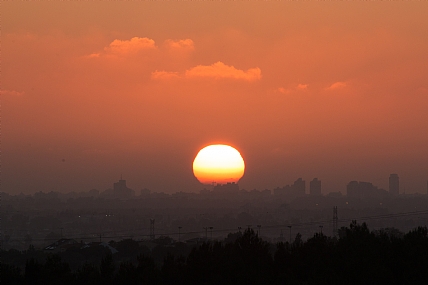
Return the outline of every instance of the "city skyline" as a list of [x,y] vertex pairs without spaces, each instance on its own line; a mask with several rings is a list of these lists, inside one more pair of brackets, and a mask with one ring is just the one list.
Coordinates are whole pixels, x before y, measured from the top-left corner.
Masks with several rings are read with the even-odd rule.
[[[406,194],[405,189],[401,189],[399,185],[399,177],[396,173],[389,176],[389,189],[380,188],[372,183],[367,181],[359,181],[353,180],[348,182],[344,188],[337,191],[323,191],[322,185],[322,181],[317,178],[311,179],[306,187],[306,181],[301,177],[296,179],[293,183],[270,189],[245,189],[239,187],[239,183],[235,182],[220,183],[214,182],[211,184],[201,184],[202,188],[195,192],[191,191],[161,192],[152,190],[147,188],[132,189],[127,186],[127,180],[121,175],[118,181],[112,183],[113,187],[105,189],[99,189],[93,188],[89,190],[67,192],[57,191],[50,191],[50,193],[59,193],[67,195],[71,195],[71,197],[91,197],[95,198],[99,197],[111,199],[118,199],[123,200],[132,199],[135,197],[147,197],[151,194],[181,194],[203,194],[201,195],[212,194],[231,195],[231,197],[236,198],[236,194],[255,193],[257,192],[276,196],[287,201],[291,201],[297,198],[322,196],[341,197],[346,197],[362,199],[395,197]],[[425,192],[406,193],[411,195],[416,194],[424,194],[428,195],[428,180]],[[38,194],[43,193],[50,194],[39,190]],[[20,196],[23,192],[18,195],[10,195],[13,196]],[[2,192],[8,194],[7,192]]]
[[300,176],[308,182],[315,177],[322,181],[323,194],[345,190],[349,181],[368,181],[380,188],[389,190],[389,174],[399,174],[399,188],[408,193],[426,193],[428,174],[428,85],[425,77],[428,72],[427,2],[393,3],[382,2],[366,3],[271,2],[267,3],[181,2],[166,3],[150,2],[3,2],[2,7],[1,156],[1,191],[12,194],[56,191],[64,192],[111,189],[112,179],[123,173],[131,189],[146,188],[156,192],[197,192],[203,188],[192,172],[192,162],[200,149],[211,144],[229,144],[240,152],[245,162],[245,173],[239,182],[240,188],[264,190],[290,185]]

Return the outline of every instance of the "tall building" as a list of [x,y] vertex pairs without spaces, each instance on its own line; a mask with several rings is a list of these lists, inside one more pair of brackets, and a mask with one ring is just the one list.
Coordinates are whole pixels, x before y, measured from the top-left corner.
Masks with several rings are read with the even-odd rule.
[[397,174],[391,174],[389,178],[389,192],[391,195],[398,196],[399,194],[399,178]]
[[126,184],[126,180],[123,180],[122,177],[119,181],[114,183],[113,188],[114,191],[117,192],[124,190],[127,188]]
[[128,199],[133,197],[135,194],[134,190],[131,189],[126,186],[126,180],[123,180],[122,177],[119,181],[114,183],[113,188],[113,194],[114,198],[124,199]]
[[310,195],[313,196],[320,196],[321,194],[321,181],[316,178],[315,178],[311,181],[310,182]]
[[217,193],[228,193],[228,194],[232,193],[236,193],[239,191],[239,187],[237,183],[233,182],[229,182],[225,184],[216,184],[218,185],[214,186],[213,191]]
[[357,197],[361,196],[359,192],[359,182],[357,181],[352,181],[347,184],[347,196],[350,197]]
[[369,182],[364,182],[352,181],[348,183],[347,188],[347,196],[351,198],[357,198],[361,199],[366,198],[384,197],[386,196],[388,192],[384,189],[380,189],[376,186]]
[[305,196],[305,188],[306,188],[305,184],[305,180],[302,180],[302,178],[298,178],[292,185],[287,185],[281,188],[275,188],[274,191],[274,195],[280,197],[288,198],[292,199],[293,198]]
[[297,196],[304,196],[305,194],[305,190],[306,186],[305,185],[305,181],[300,178],[294,182],[293,187],[295,191]]
[[306,192],[306,181],[301,178],[300,178],[295,181],[294,182],[292,186],[291,186],[294,191],[296,196],[298,197],[303,196],[305,196]]

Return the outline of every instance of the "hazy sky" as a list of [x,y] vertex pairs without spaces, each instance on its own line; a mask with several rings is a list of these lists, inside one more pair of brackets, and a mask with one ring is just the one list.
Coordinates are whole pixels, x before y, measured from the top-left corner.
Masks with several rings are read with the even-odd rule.
[[387,190],[389,173],[399,173],[402,192],[425,192],[428,168],[428,2],[249,2],[174,2],[67,1],[63,2],[1,2],[1,27],[1,176],[2,191],[13,193],[43,191],[82,191],[111,188],[121,175],[135,191],[146,187],[154,191],[197,191],[203,188],[192,174],[192,162],[199,149],[211,143],[226,143],[238,148],[246,163],[246,172],[240,183],[241,189],[271,189],[288,184],[301,177],[308,182],[316,177],[322,180],[324,193],[344,190],[350,180],[368,181]]

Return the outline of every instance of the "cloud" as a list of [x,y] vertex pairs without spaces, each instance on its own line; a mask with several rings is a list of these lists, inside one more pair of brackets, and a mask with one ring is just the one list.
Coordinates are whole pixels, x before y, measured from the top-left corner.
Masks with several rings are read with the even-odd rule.
[[252,81],[261,79],[261,72],[260,68],[253,68],[246,71],[237,69],[233,66],[229,66],[219,61],[209,66],[199,65],[190,69],[185,72],[185,77],[189,78],[204,77],[213,78],[217,79],[228,78],[242,80]]
[[167,79],[178,78],[180,77],[178,73],[179,72],[175,72],[159,71],[154,71],[156,72],[152,72],[151,77],[153,79]]
[[156,71],[152,72],[151,77],[153,79],[161,79],[182,78],[186,78],[188,79],[201,77],[210,78],[220,79],[224,78],[228,78],[240,80],[245,80],[249,81],[258,80],[261,78],[261,70],[258,68],[253,68],[246,71],[240,70],[232,66],[228,66],[221,62],[218,62],[208,66],[199,65],[188,70],[186,70],[184,74],[180,74],[177,72],[160,71]]
[[298,84],[298,87],[297,85],[296,89],[301,90],[306,90],[308,86],[308,84]]
[[284,94],[288,94],[292,92],[297,90],[298,91],[303,91],[307,90],[308,84],[299,84],[295,87],[293,88],[289,88],[287,89],[283,87],[281,87],[277,88],[276,91]]
[[0,90],[0,95],[7,96],[21,96],[25,93],[23,92],[21,92],[13,90]]
[[277,91],[284,94],[289,94],[291,92],[290,89],[286,89],[282,87],[280,87],[275,91]]
[[93,53],[87,56],[89,58],[96,58],[100,57],[101,54],[99,53]]
[[146,49],[154,49],[156,48],[154,40],[144,37],[145,38],[134,37],[129,40],[124,40],[124,41],[116,39],[107,47],[103,49],[109,53],[122,54],[133,53]]
[[[116,39],[113,41],[101,51],[95,52],[83,57],[88,58],[113,57],[120,57],[131,56],[139,53],[143,51],[147,52],[150,51],[158,51],[164,54],[158,54],[158,56],[165,57],[166,53],[176,58],[186,58],[186,54],[194,51],[194,44],[193,40],[189,39],[185,39],[175,40],[169,39],[165,40],[163,45],[164,49],[157,47],[154,40],[146,37],[134,37],[128,40],[122,40]],[[151,56],[155,56],[152,53]]]
[[328,87],[324,89],[327,90],[336,90],[341,89],[347,86],[348,85],[344,82],[336,82],[331,85]]
[[156,50],[157,48],[155,44],[155,41],[146,37],[141,38],[139,37],[134,37],[129,40],[122,40],[116,39],[112,42],[100,52],[93,53],[85,57],[88,58],[98,58],[102,56],[123,56],[135,54],[141,51],[146,50]]
[[169,39],[165,41],[165,45],[171,49],[178,50],[186,50],[193,51],[194,49],[194,43],[191,39],[187,39],[175,41],[170,39]]

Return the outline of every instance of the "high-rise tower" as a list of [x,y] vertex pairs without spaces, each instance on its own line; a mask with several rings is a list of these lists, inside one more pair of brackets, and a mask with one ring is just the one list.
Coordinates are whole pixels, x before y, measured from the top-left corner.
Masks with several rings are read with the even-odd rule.
[[389,191],[391,195],[398,196],[399,194],[399,178],[397,174],[391,174],[389,178]]
[[311,181],[310,182],[310,195],[315,196],[320,196],[321,194],[321,181],[316,178],[315,178]]

